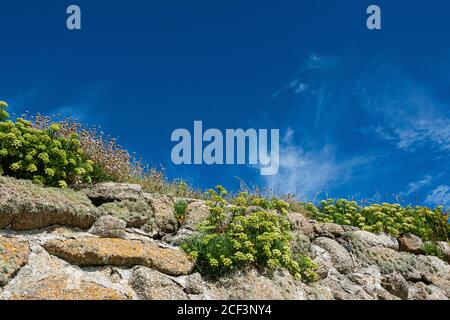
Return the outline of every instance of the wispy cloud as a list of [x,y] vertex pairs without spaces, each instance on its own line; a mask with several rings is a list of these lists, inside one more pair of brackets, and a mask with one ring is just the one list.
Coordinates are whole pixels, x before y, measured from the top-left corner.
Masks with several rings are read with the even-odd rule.
[[274,93],[272,94],[271,98],[275,98],[282,93],[287,90],[291,90],[292,92],[297,94],[298,93],[304,92],[309,86],[308,84],[301,82],[296,78],[292,80],[289,83],[280,89],[279,89]]
[[437,187],[427,196],[425,202],[430,204],[439,205],[450,206],[450,186],[446,185],[441,185]]
[[[338,58],[334,57],[324,56],[320,56],[316,54],[312,54],[303,62],[297,75],[290,82],[279,89],[272,94],[271,98],[275,98],[284,92],[289,91],[295,94],[299,94],[305,92],[309,89],[311,89],[311,84],[309,83],[305,74],[309,72],[315,71],[335,69],[339,65]],[[319,92],[316,90],[311,90],[312,94],[316,94]]]
[[[388,190],[399,187],[390,181],[385,184],[365,167],[369,165],[373,168],[380,168],[386,176],[391,172],[398,175],[398,162],[388,160],[395,154],[405,154],[397,151],[416,152],[417,156],[424,156],[435,159],[442,157],[441,162],[450,156],[450,108],[426,83],[406,73],[390,62],[378,61],[372,64],[361,65],[351,59],[311,55],[302,64],[294,79],[275,93],[273,99],[283,93],[295,95],[295,101],[299,107],[293,117],[293,127],[302,129],[301,136],[303,140],[284,142],[280,148],[280,170],[278,176],[266,178],[269,186],[282,192],[303,195],[310,198],[320,191],[348,190],[351,195],[359,191],[368,193],[368,188],[374,187]],[[409,196],[419,191],[422,197],[436,183],[438,176],[427,175],[423,171],[420,179],[410,182],[401,196]],[[362,144],[354,146],[352,133]],[[358,184],[358,178],[366,178],[364,187]],[[383,157],[384,159],[380,166],[371,165]],[[374,144],[372,138],[386,142]],[[442,188],[436,191],[435,196],[442,195]],[[365,150],[363,144],[366,140],[369,149]],[[350,133],[349,126],[355,128]]]
[[[298,104],[302,106],[292,118],[299,117],[304,125],[298,137],[303,137],[302,141],[294,139],[294,131],[289,128],[280,146],[280,156],[279,173],[275,176],[266,177],[266,184],[276,192],[293,194],[300,198],[305,198],[311,200],[320,192],[330,192],[350,181],[363,170],[366,165],[373,161],[373,157],[364,155],[338,157],[339,151],[334,141],[333,129],[335,120],[334,115],[342,116],[339,111],[342,105],[337,105],[332,99],[339,91],[340,86],[335,87],[335,80],[340,77],[339,69],[342,65],[342,61],[336,57],[312,54],[305,59],[295,76],[291,81],[273,94],[272,99],[283,93],[288,93],[298,95]],[[294,127],[298,128],[298,123],[292,123]],[[321,125],[326,122],[326,126]]]
[[311,200],[320,192],[327,192],[341,185],[346,183],[353,178],[357,172],[364,168],[365,165],[372,161],[372,157],[366,156],[361,156],[343,160],[337,160],[335,150],[332,145],[327,145],[322,148],[314,150],[306,150],[299,145],[296,145],[293,140],[293,131],[288,129],[288,133],[280,146],[280,156],[279,173],[274,176],[266,176],[266,183],[270,189],[283,194],[292,194],[300,198]]
[[412,182],[408,184],[408,190],[402,193],[402,194],[407,196],[412,194],[416,192],[423,187],[427,186],[431,184],[432,178],[430,175],[426,175],[421,179],[417,181]]
[[415,151],[420,148],[426,147],[441,152],[450,152],[450,111],[449,106],[445,105],[438,100],[431,89],[425,84],[414,81],[400,70],[386,63],[378,66],[368,72],[370,75],[362,79],[358,84],[357,89],[362,105],[378,124],[363,128],[361,132],[372,135],[395,144],[398,149],[409,151]]

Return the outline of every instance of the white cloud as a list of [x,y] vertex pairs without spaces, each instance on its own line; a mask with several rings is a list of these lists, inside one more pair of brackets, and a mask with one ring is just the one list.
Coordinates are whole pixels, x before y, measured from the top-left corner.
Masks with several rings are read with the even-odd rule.
[[438,205],[450,206],[450,186],[445,185],[441,185],[437,187],[427,196],[427,197],[425,201],[427,203]]
[[369,73],[364,79],[359,82],[357,89],[362,105],[378,125],[365,128],[361,131],[395,144],[398,149],[409,151],[414,151],[420,148],[428,147],[440,152],[450,152],[450,118],[449,107],[440,103],[432,91],[425,84],[414,81],[399,70],[391,66],[383,65]]
[[[339,65],[339,61],[336,57],[326,56],[321,56],[313,54],[303,61],[303,62],[297,77],[293,79],[287,84],[273,94],[272,94],[271,98],[275,98],[282,93],[288,90],[294,94],[298,94],[306,92],[312,85],[306,81],[299,79],[307,78],[309,77],[304,77],[305,73],[308,72],[318,70],[326,70],[335,69]],[[317,90],[310,90],[312,94],[317,94]]]
[[296,78],[292,80],[289,83],[283,87],[275,92],[276,93],[272,94],[271,98],[275,98],[276,97],[282,93],[287,90],[292,90],[292,92],[297,94],[300,93],[301,93],[307,90],[309,86],[308,84],[301,82]]
[[431,184],[432,178],[430,175],[426,175],[421,179],[417,181],[412,182],[408,184],[408,190],[402,194],[406,195],[409,195],[416,192],[417,191],[421,188],[423,187]]
[[336,160],[335,153],[332,146],[328,145],[318,150],[306,151],[300,146],[293,144],[290,133],[290,139],[284,139],[284,143],[280,146],[280,167],[277,175],[265,177],[267,186],[276,193],[297,195],[298,198],[305,198],[311,201],[319,192],[327,192],[334,189],[338,186],[346,183],[353,178],[356,172],[371,161],[371,158],[362,156],[340,161]]

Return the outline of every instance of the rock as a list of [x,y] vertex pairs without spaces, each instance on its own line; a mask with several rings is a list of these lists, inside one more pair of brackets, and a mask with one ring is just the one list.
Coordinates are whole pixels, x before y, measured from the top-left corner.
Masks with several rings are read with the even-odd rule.
[[348,275],[347,278],[354,283],[362,287],[364,291],[368,293],[371,297],[383,300],[398,300],[398,297],[392,294],[388,291],[382,286],[382,278],[380,270],[377,266],[371,266],[369,267],[360,269],[356,272]]
[[196,230],[196,226],[208,218],[210,214],[209,208],[204,201],[195,201],[188,204],[187,209],[185,221],[183,227],[192,230]]
[[288,212],[287,217],[287,218],[291,225],[293,231],[300,231],[311,239],[314,238],[314,228],[311,222],[300,213],[296,212]]
[[28,244],[13,238],[8,238],[0,236],[0,287],[5,285],[20,269],[23,266],[28,262],[28,257],[30,250]]
[[128,228],[136,228],[141,229],[151,236],[158,234],[159,230],[155,220],[154,210],[145,200],[141,199],[136,201],[124,200],[120,202],[105,203],[98,208],[102,215],[110,215],[125,221]]
[[423,244],[421,239],[418,237],[412,234],[407,234],[400,236],[398,240],[399,246],[400,251],[411,252],[409,253],[418,254],[422,254],[423,252],[422,248]]
[[395,272],[399,272],[404,276],[416,270],[416,263],[413,255],[405,253],[400,253],[392,249],[384,247],[373,247],[369,249],[369,264],[375,264],[379,266],[382,272],[382,273],[386,274]]
[[311,247],[312,256],[313,260],[317,265],[317,268],[316,272],[318,276],[318,279],[323,279],[327,277],[330,269],[333,268],[333,264],[331,255],[328,251],[318,246],[313,244]]
[[106,215],[101,217],[96,221],[92,227],[89,232],[100,237],[107,238],[124,238],[126,234],[125,230],[128,223],[123,220],[110,215]]
[[415,261],[416,268],[421,274],[423,279],[423,275],[429,275],[427,276],[433,275],[445,279],[450,280],[450,268],[449,264],[439,258],[434,256],[430,256],[418,255]]
[[308,236],[304,235],[301,231],[293,231],[292,234],[291,246],[291,250],[293,254],[304,254],[308,255],[310,254],[312,249],[311,242]]
[[410,287],[409,291],[408,300],[447,300],[449,299],[442,290],[437,287],[433,285],[427,285],[421,282],[417,282],[419,283],[410,283]]
[[363,241],[369,246],[381,246],[395,250],[399,251],[399,245],[397,239],[390,235],[382,233],[380,234],[374,234],[363,230],[360,230],[353,232],[353,235],[359,238]]
[[332,223],[316,223],[312,226],[314,226],[314,231],[316,235],[322,237],[337,238],[341,237],[344,233],[344,228],[340,225]]
[[88,188],[82,190],[91,200],[94,205],[99,206],[105,203],[118,201],[129,200],[136,201],[142,197],[142,189],[140,185],[121,183],[105,182],[107,183],[100,183]]
[[[248,269],[215,279],[194,272],[194,263],[185,252],[175,247],[198,233],[196,226],[210,214],[204,202],[197,199],[186,199],[188,206],[187,214],[182,225],[176,220],[172,196],[143,193],[139,186],[121,184],[104,184],[83,192],[66,189],[44,188],[25,181],[0,176],[0,299],[53,299],[76,300],[149,299],[229,299],[238,300],[261,299],[424,299],[450,299],[450,266],[445,259],[420,254],[420,240],[410,235],[401,236],[398,241],[385,234],[377,235],[352,227],[310,220],[300,213],[290,212],[287,217],[293,229],[290,243],[292,254],[308,254],[318,266],[318,282],[306,284],[293,278],[286,270],[266,273],[261,269]],[[448,257],[449,245],[446,241],[437,243]],[[90,193],[98,207],[85,195]],[[261,208],[248,208],[254,212]]]
[[428,283],[434,285],[443,291],[446,295],[446,296],[450,298],[450,282],[449,278],[444,278],[434,275],[427,274],[429,275],[423,275],[423,280],[424,280]]
[[27,180],[18,180],[11,178],[0,176],[0,229],[8,228],[20,231],[47,227],[53,225],[64,225],[86,229],[90,227],[97,217],[98,212],[87,197],[83,193],[68,189],[61,189],[38,186]]
[[360,230],[358,227],[347,225],[342,225],[342,229],[343,228],[345,232],[352,232]]
[[351,300],[372,300],[377,299],[369,295],[361,286],[354,283],[347,278],[343,275],[339,273],[336,269],[331,268],[329,274],[325,279],[321,280],[316,283],[311,285],[311,287],[308,291],[309,299],[320,299]]
[[172,200],[169,197],[155,194],[144,193],[145,198],[152,207],[156,224],[161,235],[169,233],[176,233],[178,226],[178,222],[175,215],[174,205]]
[[176,234],[168,234],[162,237],[162,241],[168,243],[173,246],[179,246],[184,242],[199,232],[195,232],[187,229],[182,228],[181,230],[180,228]]
[[412,275],[416,272],[416,259],[414,255],[405,252],[401,252],[382,246],[371,246],[361,239],[361,237],[356,235],[353,233],[346,233],[341,240],[343,244],[355,257],[355,261],[357,262],[357,266],[366,267],[373,265],[377,265],[380,269],[382,274],[387,274],[395,272],[399,272],[406,278]]
[[400,273],[393,273],[383,278],[382,285],[384,288],[392,294],[404,300],[408,299],[409,293],[409,287],[408,283]]
[[194,267],[193,263],[187,255],[182,251],[176,248],[163,248],[154,243],[146,243],[139,241],[121,239],[105,238],[83,237],[85,238],[62,240],[54,239],[49,241],[44,244],[44,248],[50,253],[73,264],[80,266],[94,266],[109,265],[129,267],[140,265],[148,267],[170,275],[182,275],[191,273]]
[[331,257],[332,262],[334,267],[340,272],[344,274],[350,273],[354,270],[354,266],[352,258],[347,250],[340,244],[334,240],[329,238],[323,237],[319,237],[314,240],[313,243],[318,246],[324,249],[328,252]]
[[112,283],[120,283],[123,278],[123,277],[119,269],[115,267],[111,266],[105,266],[107,267],[103,267],[98,271],[104,274]]
[[445,255],[447,259],[447,262],[450,263],[450,244],[448,242],[442,241],[438,241],[437,244],[441,249],[442,251]]
[[134,292],[122,283],[112,283],[99,272],[94,271],[86,272],[76,267],[69,265],[56,257],[52,257],[42,250],[30,255],[29,263],[21,269],[15,278],[6,285],[0,299],[15,300],[119,300],[132,299],[134,296]]
[[243,273],[238,273],[231,276],[225,277],[213,282],[208,283],[203,297],[208,299],[217,300],[281,300],[285,299],[296,300],[305,300],[305,294],[301,284],[294,280],[289,274],[284,272],[275,274],[272,278],[266,277],[253,270]]
[[204,293],[204,290],[205,284],[200,274],[201,273],[196,273],[189,275],[185,276],[181,276],[173,278],[173,282],[174,281],[182,287],[186,293],[193,295],[199,295]]
[[111,288],[106,288],[99,284],[92,281],[80,281],[76,279],[69,278],[65,275],[61,277],[57,276],[50,276],[38,282],[34,283],[29,282],[21,286],[21,289],[15,289],[13,294],[7,296],[9,300],[126,300],[131,299],[131,292],[127,294]]
[[182,287],[179,285],[169,277],[157,271],[144,267],[137,267],[133,270],[130,282],[131,286],[137,294],[140,299],[147,300],[187,300],[188,298],[187,294],[183,291]]

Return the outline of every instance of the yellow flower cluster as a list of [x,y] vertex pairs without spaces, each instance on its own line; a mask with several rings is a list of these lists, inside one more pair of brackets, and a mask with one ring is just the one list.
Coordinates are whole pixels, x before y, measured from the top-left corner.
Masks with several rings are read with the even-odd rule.
[[359,206],[355,201],[350,201],[343,199],[330,199],[321,201],[318,207],[311,203],[308,204],[304,207],[309,211],[311,218],[315,219],[321,222],[329,222],[344,225],[351,225],[367,231],[376,233],[381,232],[386,232],[396,236],[406,233],[412,233],[426,240],[439,240],[448,241],[450,237],[450,225],[448,222],[449,216],[448,212],[444,212],[442,207],[438,207],[433,210],[429,208],[418,206],[414,207],[410,206],[403,207],[399,204],[390,204],[386,203],[369,205],[364,207]]
[[[291,234],[290,223],[286,220],[287,204],[279,199],[267,199],[244,193],[239,194],[236,198],[226,199],[227,192],[224,188],[219,186],[216,191],[210,189],[208,203],[210,210],[210,215],[208,220],[199,227],[201,234],[194,237],[185,242],[182,246],[195,260],[199,271],[205,274],[217,277],[235,270],[253,267],[270,271],[278,269],[288,269],[294,277],[299,278],[306,277],[304,281],[313,281],[317,266],[307,257],[301,257],[293,256],[290,247]],[[249,206],[260,208],[254,212],[248,213],[247,210]],[[301,264],[296,260],[309,262]]]
[[40,129],[34,128],[29,121],[19,118],[14,122],[8,119],[9,115],[6,112],[7,105],[4,101],[0,101],[0,173],[22,179],[29,179],[36,183],[61,187],[66,187],[68,184],[80,181],[91,182],[90,174],[93,172],[93,162],[85,157],[76,136],[68,137],[60,136],[58,133],[61,128],[59,124],[51,124],[48,128]]

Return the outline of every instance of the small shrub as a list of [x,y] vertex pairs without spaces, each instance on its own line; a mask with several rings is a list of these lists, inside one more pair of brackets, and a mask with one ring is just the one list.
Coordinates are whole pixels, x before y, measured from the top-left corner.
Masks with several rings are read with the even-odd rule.
[[87,158],[80,146],[80,141],[75,133],[65,137],[59,134],[61,128],[60,124],[54,123],[45,128],[39,129],[34,128],[30,122],[21,118],[17,119],[16,122],[7,119],[10,117],[6,111],[7,105],[5,102],[0,102],[0,174],[2,174],[21,179],[28,179],[38,184],[43,184],[51,186],[65,187],[69,184],[72,184],[83,181],[89,183],[91,182],[91,174],[93,170],[93,162]]
[[298,255],[294,258],[297,263],[298,263],[300,271],[302,281],[306,283],[312,283],[317,281],[318,280],[318,276],[316,272],[318,268],[317,264],[313,261],[306,255]]
[[[238,270],[253,267],[271,272],[277,269],[287,269],[294,277],[301,279],[303,275],[307,281],[314,280],[314,269],[307,259],[301,257],[295,258],[290,249],[291,232],[290,225],[285,216],[285,205],[277,201],[273,202],[262,199],[251,198],[252,202],[246,201],[250,198],[243,194],[233,200],[231,206],[225,198],[228,193],[223,187],[217,186],[217,191],[209,190],[207,203],[210,208],[210,217],[199,227],[200,233],[182,244],[182,248],[189,254],[196,259],[196,264],[199,271],[204,274],[216,277]],[[266,208],[278,207],[278,211],[272,210],[262,210],[246,214],[246,207],[248,203]]]
[[311,203],[306,204],[305,208],[309,213],[310,217],[320,222],[329,222],[344,225],[351,225],[373,233],[386,232],[396,236],[406,233],[411,233],[420,237],[425,240],[444,241],[448,241],[450,234],[450,224],[448,224],[449,213],[443,211],[443,207],[438,207],[433,210],[428,208],[419,206],[413,207],[410,206],[404,207],[398,204],[374,204],[363,207],[359,206],[356,201],[350,201],[343,199],[331,199],[321,201],[317,207]]
[[136,160],[134,154],[132,157],[123,147],[118,144],[116,139],[104,134],[100,127],[94,126],[87,126],[72,118],[64,118],[60,119],[56,116],[43,116],[38,114],[30,119],[32,126],[37,129],[44,129],[52,125],[52,123],[58,122],[60,127],[59,136],[67,138],[73,135],[77,135],[82,152],[93,162],[93,171],[91,175],[93,182],[100,182],[113,181],[116,182],[125,182],[131,176],[140,176],[144,171],[142,163]]
[[184,200],[178,200],[175,204],[174,206],[175,210],[175,214],[178,221],[180,225],[184,223],[187,211],[187,209],[188,203]]
[[426,255],[435,256],[445,261],[446,257],[445,253],[439,245],[435,243],[430,241],[431,242],[425,242],[422,247],[422,249]]
[[231,203],[241,207],[254,206],[260,207],[265,210],[276,210],[284,214],[287,214],[287,210],[289,206],[288,203],[275,197],[268,198],[260,196],[257,194],[251,194],[245,191],[239,193],[236,197],[232,197],[230,200]]
[[208,275],[214,277],[219,277],[229,273],[239,267],[231,258],[236,252],[231,238],[226,235],[220,234],[210,234],[202,233],[204,234],[194,236],[186,241],[181,246],[188,254],[196,260],[196,267],[199,272],[204,275]]

